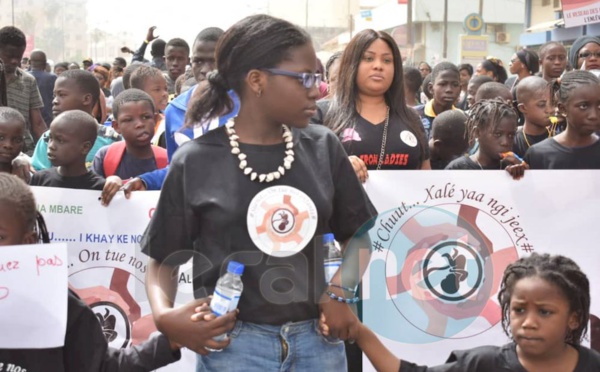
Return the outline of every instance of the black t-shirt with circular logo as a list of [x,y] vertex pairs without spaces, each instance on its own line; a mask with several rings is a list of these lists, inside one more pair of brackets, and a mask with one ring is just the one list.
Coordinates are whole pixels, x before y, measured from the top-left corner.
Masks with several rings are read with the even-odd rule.
[[[254,181],[240,169],[238,157],[233,155],[225,127],[218,128],[180,147],[173,158],[156,210],[141,243],[144,253],[165,264],[182,265],[192,258],[194,295],[197,299],[212,294],[218,278],[225,273],[228,262],[234,260],[246,265],[242,278],[244,288],[238,304],[240,320],[254,323],[280,325],[319,317],[318,301],[325,288],[322,234],[333,233],[339,242],[349,239],[376,214],[337,137],[328,129],[318,125],[310,125],[302,129],[293,129],[293,148],[295,160],[283,176],[269,183]],[[259,174],[276,171],[283,161],[285,144],[263,146],[240,143],[240,149],[247,157],[247,166]]]
[[[426,156],[424,160],[421,155],[421,148],[416,134],[403,122],[396,115],[390,114],[384,157],[381,168],[383,170],[410,170],[419,169],[423,161],[429,159],[429,150],[427,146],[425,152]],[[381,152],[385,121],[376,125],[359,116],[354,128],[346,128],[340,135],[340,139],[348,155],[354,155],[363,160],[368,170],[376,170]]]

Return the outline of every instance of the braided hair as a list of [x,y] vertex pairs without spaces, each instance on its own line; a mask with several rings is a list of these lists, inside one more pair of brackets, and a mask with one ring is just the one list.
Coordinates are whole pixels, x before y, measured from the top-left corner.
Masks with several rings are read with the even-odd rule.
[[516,123],[517,115],[513,106],[500,99],[495,99],[485,100],[485,99],[476,102],[470,110],[466,125],[466,129],[469,140],[469,145],[472,146],[475,140],[475,129],[478,129],[480,133],[487,130],[495,130],[501,120],[507,117],[513,117]]
[[23,221],[28,231],[36,231],[39,239],[45,243],[49,243],[49,236],[44,219],[41,214],[37,211],[35,199],[30,189],[26,183],[16,176],[5,173],[0,173],[0,204],[8,204],[12,206],[16,214],[13,218],[18,218]]
[[574,90],[582,85],[590,85],[594,84],[596,85],[600,84],[600,79],[592,73],[588,71],[574,70],[564,74],[560,79],[554,80],[550,86],[551,92],[551,102],[555,107],[559,102],[565,104],[571,97],[571,95]]
[[538,277],[558,287],[569,303],[570,311],[577,314],[579,323],[577,328],[568,332],[565,342],[578,345],[586,332],[589,318],[590,300],[590,291],[588,278],[574,261],[564,256],[534,253],[530,256],[522,258],[511,264],[506,268],[498,295],[498,299],[502,312],[502,325],[505,333],[510,337],[510,303],[514,288],[517,282],[522,279],[532,277]]

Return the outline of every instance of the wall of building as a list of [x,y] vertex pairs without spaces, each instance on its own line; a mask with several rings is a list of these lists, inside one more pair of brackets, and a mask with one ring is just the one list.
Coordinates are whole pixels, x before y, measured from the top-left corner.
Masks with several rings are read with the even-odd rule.
[[[486,23],[494,23],[523,24],[525,17],[525,0],[484,0],[483,13],[482,17]],[[443,22],[443,12],[444,0],[413,0],[413,21],[418,22]],[[478,13],[479,9],[479,0],[465,0],[455,1],[449,0],[448,17],[449,22],[463,22],[466,16],[471,13]],[[455,5],[460,4],[460,6]]]
[[[533,26],[537,24],[553,21],[557,18],[556,15],[555,1],[553,0],[548,1],[542,0],[531,0],[531,12],[530,25]],[[547,3],[547,6],[542,4]]]
[[[424,23],[424,28],[423,37],[426,42],[422,42],[422,47],[415,50],[415,61],[425,60],[434,64],[442,60],[443,50],[443,23],[439,22]],[[523,29],[522,24],[509,24],[504,26],[504,32],[510,35],[510,39],[508,43],[497,43],[495,40],[496,34],[489,34],[488,54],[501,59],[507,67],[512,54],[518,49],[519,37]],[[462,23],[454,22],[448,22],[448,33],[447,60],[454,63],[460,63],[460,36],[465,34]]]

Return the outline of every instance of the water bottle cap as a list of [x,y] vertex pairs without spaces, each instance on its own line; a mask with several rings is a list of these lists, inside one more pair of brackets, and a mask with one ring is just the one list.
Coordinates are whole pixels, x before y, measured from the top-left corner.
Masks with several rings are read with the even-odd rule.
[[245,265],[235,261],[230,261],[227,268],[227,271],[230,273],[238,275],[242,275],[244,271]]
[[332,233],[328,233],[323,235],[323,242],[324,244],[333,242],[335,241],[334,234]]

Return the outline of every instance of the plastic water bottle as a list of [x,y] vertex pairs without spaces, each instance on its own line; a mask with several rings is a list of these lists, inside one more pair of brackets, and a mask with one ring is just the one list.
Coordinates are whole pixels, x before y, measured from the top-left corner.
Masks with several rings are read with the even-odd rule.
[[342,262],[342,254],[335,244],[334,234],[328,233],[323,236],[324,256],[324,267],[325,279],[326,283],[330,283],[333,277],[340,267]]
[[[214,293],[210,305],[212,312],[218,316],[220,316],[236,309],[243,289],[243,284],[241,278],[241,276],[244,270],[244,265],[235,261],[230,261],[227,268],[227,272],[217,281]],[[212,338],[217,341],[223,341],[226,337],[226,333]]]

